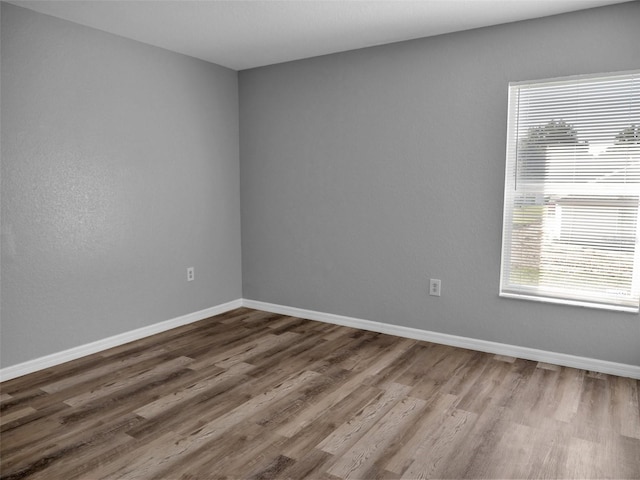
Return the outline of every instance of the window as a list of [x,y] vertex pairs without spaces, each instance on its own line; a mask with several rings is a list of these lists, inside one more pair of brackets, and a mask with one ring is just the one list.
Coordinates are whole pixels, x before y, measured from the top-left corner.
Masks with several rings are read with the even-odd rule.
[[583,76],[532,82],[510,83],[509,88],[509,110],[500,296],[638,312],[640,301],[640,71],[601,76]]

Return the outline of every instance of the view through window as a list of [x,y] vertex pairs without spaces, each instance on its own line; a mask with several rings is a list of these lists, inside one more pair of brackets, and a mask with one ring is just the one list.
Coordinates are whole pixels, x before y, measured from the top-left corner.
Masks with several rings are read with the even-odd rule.
[[586,76],[510,84],[501,280],[500,294],[504,296],[638,312],[640,300],[640,221],[640,71],[598,76]]

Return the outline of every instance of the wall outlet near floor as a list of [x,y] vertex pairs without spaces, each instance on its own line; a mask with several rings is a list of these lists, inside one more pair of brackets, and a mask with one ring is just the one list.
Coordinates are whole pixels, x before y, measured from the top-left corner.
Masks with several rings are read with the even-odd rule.
[[194,279],[194,267],[188,267],[187,270],[187,281],[193,281]]
[[441,280],[439,279],[430,279],[429,286],[429,295],[436,296],[441,296]]

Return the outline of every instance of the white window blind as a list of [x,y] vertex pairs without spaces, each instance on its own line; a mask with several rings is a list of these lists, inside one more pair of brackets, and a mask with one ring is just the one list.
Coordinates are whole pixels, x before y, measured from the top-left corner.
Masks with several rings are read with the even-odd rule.
[[640,300],[640,70],[604,76],[584,76],[533,82],[512,83],[509,87],[509,111],[500,296],[504,296],[638,312]]

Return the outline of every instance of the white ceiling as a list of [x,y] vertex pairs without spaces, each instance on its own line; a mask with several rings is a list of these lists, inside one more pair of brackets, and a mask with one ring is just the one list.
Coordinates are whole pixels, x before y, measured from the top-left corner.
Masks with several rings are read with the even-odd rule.
[[237,70],[377,45],[550,15],[624,2],[629,0],[425,0],[419,1],[397,0],[378,1],[360,0],[325,1],[307,0],[253,0],[134,0],[121,1],[107,0],[15,0],[10,3],[222,65]]

